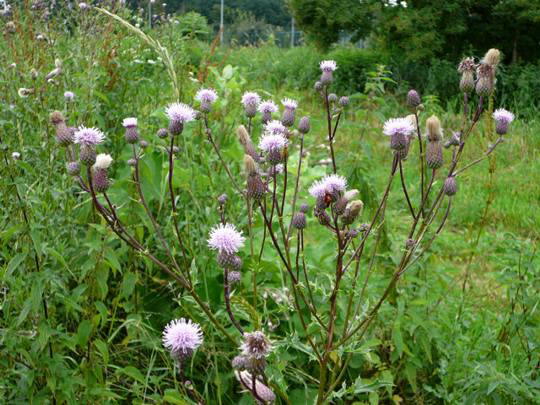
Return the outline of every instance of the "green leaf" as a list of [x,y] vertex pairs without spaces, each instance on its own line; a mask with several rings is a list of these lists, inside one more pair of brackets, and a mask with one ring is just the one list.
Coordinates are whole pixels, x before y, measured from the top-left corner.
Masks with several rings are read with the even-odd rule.
[[180,393],[176,391],[171,389],[167,389],[164,394],[163,399],[166,403],[176,404],[177,405],[187,405],[188,403],[185,399]]
[[27,252],[22,252],[13,257],[10,261],[7,267],[6,277],[7,276],[8,277],[13,273],[16,268],[18,268],[25,259],[27,256]]
[[90,335],[92,331],[92,323],[88,320],[84,320],[79,324],[77,332],[77,343],[81,348],[85,347],[89,339]]
[[132,272],[127,272],[124,276],[121,287],[121,291],[120,296],[122,298],[129,298],[133,292],[137,281],[137,274]]

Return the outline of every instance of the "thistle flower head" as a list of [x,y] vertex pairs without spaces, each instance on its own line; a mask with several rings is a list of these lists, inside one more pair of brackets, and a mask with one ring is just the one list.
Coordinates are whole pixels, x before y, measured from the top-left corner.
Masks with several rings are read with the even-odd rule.
[[196,100],[202,103],[206,103],[211,104],[215,102],[217,100],[218,96],[215,90],[211,89],[201,89],[196,93],[195,100]]
[[264,128],[266,133],[268,134],[277,135],[282,135],[286,132],[286,128],[285,127],[280,121],[276,120],[272,120],[266,124]]
[[496,110],[493,114],[493,118],[498,122],[502,122],[507,124],[511,123],[514,119],[515,118],[514,114],[509,111],[501,108]]
[[261,99],[259,95],[255,92],[248,92],[250,91],[243,93],[242,99],[242,103],[244,107],[257,105],[260,103]]
[[112,155],[101,153],[103,154],[99,154],[96,156],[96,160],[93,166],[96,169],[108,169],[110,166],[113,160],[111,156]]
[[278,107],[277,106],[274,102],[270,100],[267,100],[260,103],[258,108],[259,112],[269,114],[274,113],[278,111]]
[[231,224],[218,224],[210,232],[210,237],[207,242],[211,249],[230,254],[237,253],[240,248],[243,247],[245,238],[242,236],[241,232],[237,231],[235,226]]
[[132,127],[136,127],[137,125],[137,118],[131,117],[129,118],[125,118],[122,123],[123,127],[127,128]]
[[472,73],[476,70],[476,65],[474,61],[474,58],[470,57],[468,57],[463,59],[460,63],[458,67],[458,72],[463,74],[467,72]]
[[190,354],[202,344],[203,340],[203,335],[200,326],[196,323],[191,322],[193,321],[182,318],[170,322],[164,329],[162,340],[165,347],[170,350],[172,354]]
[[500,52],[498,49],[492,48],[487,51],[482,61],[483,62],[491,66],[495,67],[499,64],[500,60]]
[[96,128],[89,128],[82,126],[78,128],[78,129],[74,136],[74,143],[78,144],[82,146],[88,146],[92,147],[102,143],[104,141],[105,137],[104,133],[100,130]]
[[196,118],[196,111],[188,105],[183,103],[171,103],[166,109],[166,113],[170,120],[176,122],[184,123],[192,121]]
[[442,139],[443,133],[443,129],[442,129],[440,121],[438,117],[434,115],[433,115],[426,120],[426,135],[429,141],[437,141]]
[[283,135],[279,134],[266,133],[261,139],[259,143],[259,148],[265,152],[278,151],[282,150],[288,143],[288,141]]
[[75,94],[73,92],[69,91],[65,91],[64,93],[64,97],[66,101],[73,101],[75,98]]
[[335,61],[333,60],[325,60],[320,62],[320,68],[322,71],[331,72],[335,71],[337,69],[337,65]]
[[386,136],[403,135],[408,135],[414,131],[414,127],[411,123],[407,118],[394,118],[386,121],[384,125],[383,132]]
[[310,187],[309,192],[313,197],[317,198],[321,198],[328,194],[334,194],[338,192],[344,192],[346,188],[347,184],[347,180],[343,176],[332,174],[333,175],[328,175],[321,179],[317,181]]
[[270,353],[271,349],[271,344],[270,342],[263,332],[259,331],[249,332],[244,333],[243,338],[243,342],[240,347],[242,354],[260,359],[266,357]]
[[298,102],[292,99],[288,98],[285,98],[281,100],[282,105],[287,109],[296,110],[297,106],[298,106]]

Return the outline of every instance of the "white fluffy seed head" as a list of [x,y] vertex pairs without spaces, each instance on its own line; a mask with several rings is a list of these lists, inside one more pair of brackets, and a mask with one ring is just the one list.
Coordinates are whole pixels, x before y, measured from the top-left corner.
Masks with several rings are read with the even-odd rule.
[[126,128],[131,127],[136,127],[138,122],[137,120],[138,119],[134,117],[124,118],[122,125]]
[[94,164],[94,168],[99,169],[108,169],[110,166],[113,160],[111,156],[112,155],[101,153],[103,154],[99,154],[96,156],[96,160]]

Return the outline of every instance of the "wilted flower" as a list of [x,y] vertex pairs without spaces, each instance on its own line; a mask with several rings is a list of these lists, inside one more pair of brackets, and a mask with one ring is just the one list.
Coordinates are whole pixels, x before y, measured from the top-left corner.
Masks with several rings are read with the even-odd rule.
[[172,355],[180,357],[182,359],[191,355],[203,342],[203,335],[200,327],[198,324],[183,318],[172,321],[165,327],[162,338],[163,344],[171,353]]
[[35,90],[30,88],[20,88],[19,87],[18,92],[19,97],[24,98],[28,97],[29,95],[34,94]]
[[467,57],[461,61],[458,67],[458,72],[462,74],[460,81],[460,90],[465,93],[469,93],[473,91],[475,87],[474,73],[476,69],[476,65],[472,57]]
[[82,146],[88,146],[92,147],[102,143],[104,141],[105,137],[104,133],[100,130],[96,128],[89,128],[82,126],[78,128],[78,129],[74,136],[74,143],[78,144]]
[[440,121],[438,117],[434,115],[433,115],[426,120],[426,134],[428,141],[437,141],[442,139],[443,133],[443,132]]
[[244,333],[243,338],[243,342],[240,347],[242,354],[259,359],[266,357],[270,353],[271,347],[271,343],[262,331],[255,331],[253,332],[248,332]]
[[257,397],[266,402],[273,402],[276,398],[275,394],[271,391],[272,390],[257,378],[255,380],[255,385],[253,388],[253,378],[251,373],[246,370],[241,371],[235,371],[235,375],[238,380],[244,388],[253,393],[255,392]]
[[230,254],[236,253],[244,244],[245,239],[240,232],[237,231],[235,226],[231,224],[218,224],[210,232],[210,237],[207,242],[210,248],[216,250]]
[[18,152],[13,152],[11,156],[12,156],[12,159],[17,160],[19,160],[21,156],[22,155]]

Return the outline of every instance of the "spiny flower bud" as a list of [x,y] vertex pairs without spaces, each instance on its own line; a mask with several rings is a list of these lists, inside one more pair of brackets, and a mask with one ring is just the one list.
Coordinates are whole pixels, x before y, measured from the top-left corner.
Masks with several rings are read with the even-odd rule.
[[86,165],[90,166],[94,164],[96,160],[96,155],[97,155],[94,147],[92,146],[83,145],[80,149],[80,154],[79,156],[82,163]]
[[315,90],[320,92],[323,88],[323,84],[319,81],[318,81],[314,84],[314,88]]
[[440,121],[438,117],[434,115],[433,115],[427,119],[426,124],[426,128],[427,136],[428,140],[432,142],[434,141],[438,141],[442,139],[443,132],[442,130]]
[[460,82],[460,90],[465,93],[469,93],[473,91],[475,87],[474,73],[476,69],[476,65],[472,57],[469,57],[462,60],[458,67],[458,72],[462,74]]
[[456,194],[457,190],[457,184],[456,180],[454,176],[450,176],[445,180],[443,188],[444,193],[448,196],[452,196]]
[[494,70],[493,66],[489,65],[486,63],[481,63],[477,70],[478,79],[476,83],[476,91],[479,96],[489,96],[493,92],[494,88]]
[[316,216],[318,220],[321,225],[329,225],[331,222],[331,220],[329,216],[326,212],[326,211],[316,208],[314,211],[314,215]]
[[168,131],[173,135],[178,135],[182,132],[183,128],[183,123],[179,121],[173,120],[171,120],[169,124]]
[[133,158],[129,159],[128,158],[127,165],[131,167],[135,167],[137,164],[137,159]]
[[297,229],[304,229],[306,226],[306,217],[304,213],[302,212],[297,212],[293,217],[292,222],[292,226]]
[[144,149],[146,149],[149,145],[149,143],[145,140],[141,140],[139,143],[140,147]]
[[309,209],[309,205],[304,203],[300,206],[299,211],[303,213],[307,213]]
[[72,176],[78,176],[80,173],[80,166],[79,162],[74,161],[67,163],[67,173]]
[[345,225],[349,225],[353,223],[360,214],[362,212],[364,204],[361,200],[354,200],[349,203],[346,208],[342,217],[342,220]]
[[298,131],[303,134],[305,134],[309,133],[310,129],[310,122],[309,117],[305,116],[301,118],[298,127]]
[[427,143],[426,154],[426,162],[428,167],[432,169],[436,169],[440,168],[443,164],[443,153],[441,141],[431,141]]
[[123,120],[123,124],[122,124],[126,130],[125,135],[125,139],[127,143],[134,144],[138,142],[139,138],[139,134],[137,128],[137,118],[136,118],[130,117],[132,118],[126,118]]
[[230,285],[232,285],[238,283],[241,279],[241,273],[238,271],[230,271],[228,274],[228,278],[227,280]]
[[345,96],[341,96],[339,100],[339,104],[341,107],[345,107],[349,105],[350,101],[349,97]]
[[157,132],[157,136],[162,139],[165,138],[167,138],[169,134],[169,131],[165,128],[160,128]]
[[343,196],[339,198],[334,205],[334,212],[338,215],[342,215],[344,212],[346,208],[349,201],[345,196]]
[[[224,268],[234,269],[237,270],[235,267],[239,264],[238,263],[237,257],[234,253],[229,253],[225,251],[222,251],[218,253],[217,259],[218,265]],[[241,265],[241,260],[239,257],[238,259],[240,259],[240,267]]]
[[449,140],[445,143],[444,147],[447,148],[448,148],[451,146],[459,146],[460,144],[461,133],[459,132],[453,132],[452,135]]
[[93,186],[96,192],[105,192],[109,187],[109,181],[107,173],[107,169],[95,168],[92,177]]
[[330,103],[334,103],[338,101],[338,96],[334,93],[330,93],[328,96],[328,100]]
[[266,187],[261,178],[259,174],[255,174],[253,175],[248,175],[247,180],[247,196],[255,200],[259,200],[264,197],[266,191]]
[[395,154],[397,154],[400,159],[400,160],[404,161],[407,160],[408,153],[410,148],[411,141],[411,137],[409,135],[406,139],[406,143],[404,148],[399,149],[395,150]]
[[282,117],[282,124],[286,127],[290,127],[294,125],[295,117],[295,113],[297,106],[297,102],[294,100],[286,98],[286,99],[282,100],[282,104],[285,106],[284,111]]
[[417,91],[413,89],[412,89],[408,92],[407,97],[407,104],[410,108],[415,109],[421,104],[421,99]]

